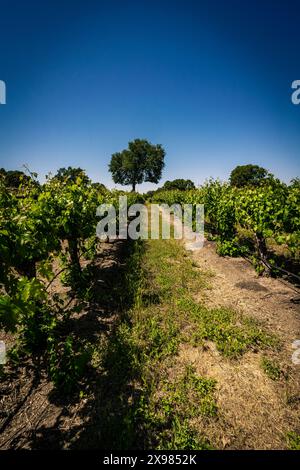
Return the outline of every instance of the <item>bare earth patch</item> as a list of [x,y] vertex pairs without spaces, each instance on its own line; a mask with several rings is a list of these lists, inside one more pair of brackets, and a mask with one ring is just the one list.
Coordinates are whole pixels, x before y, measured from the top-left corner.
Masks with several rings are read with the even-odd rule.
[[[203,248],[196,252],[193,252],[193,259],[201,269],[210,271],[215,275],[211,283],[210,290],[201,297],[209,307],[219,307],[224,306],[236,309],[242,312],[265,322],[270,330],[278,334],[284,339],[291,342],[300,337],[300,307],[291,301],[296,295],[293,286],[282,280],[268,277],[259,277],[252,266],[242,258],[235,258],[221,257],[215,252],[215,243],[206,241]],[[290,351],[292,351],[291,344]]]
[[203,271],[207,270],[213,274],[209,289],[201,290],[197,300],[211,307],[230,307],[244,315],[254,317],[268,330],[279,338],[282,348],[277,352],[268,353],[269,357],[275,357],[279,364],[282,372],[280,380],[274,381],[269,378],[261,366],[262,353],[249,352],[237,360],[227,360],[216,349],[214,343],[209,343],[202,347],[196,347],[186,344],[181,346],[178,363],[178,368],[188,363],[194,366],[199,375],[211,377],[217,380],[218,419],[213,422],[198,421],[195,425],[207,435],[219,448],[242,449],[279,449],[286,448],[286,433],[292,429],[300,430],[300,399],[299,395],[300,385],[300,366],[292,363],[291,357],[293,352],[292,342],[300,338],[300,308],[291,301],[295,294],[291,286],[281,280],[265,277],[258,277],[253,268],[242,258],[222,258],[216,254],[214,243],[205,241],[204,248],[190,254],[196,266]]

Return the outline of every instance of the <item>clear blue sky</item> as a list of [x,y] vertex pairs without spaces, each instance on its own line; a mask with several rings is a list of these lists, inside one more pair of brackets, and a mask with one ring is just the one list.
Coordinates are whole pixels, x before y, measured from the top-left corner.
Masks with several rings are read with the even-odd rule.
[[[237,164],[255,163],[265,167],[286,181],[300,174],[300,107],[291,103],[291,82],[300,78],[300,1],[258,1],[126,0],[120,1],[72,0],[0,0],[0,78],[7,84],[7,105],[0,105],[0,165],[8,169],[21,169],[24,162],[42,178],[49,171],[54,172],[61,166],[82,166],[93,180],[113,186],[107,167],[111,154],[126,147],[129,140],[145,137],[154,143],[161,143],[167,151],[166,164],[162,180],[177,178],[190,178],[199,183],[209,176],[225,179]],[[154,185],[146,184],[138,189],[148,189]]]

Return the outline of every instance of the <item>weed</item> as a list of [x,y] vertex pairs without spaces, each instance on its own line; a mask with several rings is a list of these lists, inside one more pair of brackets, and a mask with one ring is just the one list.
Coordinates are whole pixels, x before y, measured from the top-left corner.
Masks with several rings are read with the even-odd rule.
[[261,366],[264,371],[269,378],[275,381],[280,379],[281,375],[281,370],[279,364],[274,361],[271,360],[266,357],[263,357],[261,361]]
[[184,374],[178,380],[173,383],[167,382],[162,391],[163,395],[161,402],[163,412],[167,415],[171,413],[190,417],[203,416],[211,417],[216,415],[217,411],[217,407],[214,398],[214,393],[216,384],[215,380],[197,376],[194,370],[191,366],[187,366]]
[[187,420],[185,420],[182,422],[177,419],[176,418],[172,424],[171,430],[163,432],[160,436],[159,441],[157,448],[163,450],[211,450],[212,447],[206,438],[199,438],[198,434],[189,424]]
[[251,348],[259,347],[263,349],[276,346],[277,342],[275,337],[263,331],[261,327],[252,319],[242,317],[232,310],[226,308],[210,309],[198,304],[189,298],[179,299],[177,304],[179,309],[185,313],[185,315],[193,318],[196,326],[197,330],[193,332],[191,340],[195,343],[201,344],[204,340],[210,340],[215,342],[218,350],[225,356],[235,358],[243,354]]
[[297,433],[292,431],[293,432],[288,432],[286,438],[287,436],[287,440],[288,448],[291,450],[300,450],[300,434]]
[[68,394],[74,391],[79,381],[83,376],[86,371],[86,367],[92,356],[91,348],[87,345],[80,345],[75,348],[72,336],[68,336],[64,341],[57,341],[54,337],[48,338],[49,374],[51,379],[58,390]]

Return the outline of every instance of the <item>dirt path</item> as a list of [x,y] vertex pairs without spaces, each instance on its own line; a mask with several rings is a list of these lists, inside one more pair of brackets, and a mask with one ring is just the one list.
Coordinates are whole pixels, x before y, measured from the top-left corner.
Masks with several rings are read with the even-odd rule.
[[238,309],[244,313],[265,322],[270,329],[280,335],[287,343],[286,345],[292,356],[292,342],[300,337],[300,306],[296,304],[292,301],[297,295],[290,284],[282,280],[269,277],[259,277],[256,273],[252,265],[242,258],[238,258],[220,257],[216,252],[215,243],[206,241],[203,248],[193,253],[193,258],[198,265],[202,269],[211,271],[215,277],[211,284],[211,288],[205,300],[211,306],[226,306]]
[[230,361],[221,356],[213,343],[208,343],[204,349],[186,345],[182,345],[179,362],[193,362],[199,374],[210,376],[218,380],[218,400],[220,412],[220,419],[218,423],[208,426],[206,430],[213,442],[218,442],[220,448],[254,448],[259,449],[286,448],[286,433],[293,430],[299,433],[300,429],[299,417],[300,413],[300,365],[293,364],[292,355],[294,351],[292,343],[300,337],[300,307],[291,301],[296,295],[291,286],[281,280],[265,277],[258,277],[253,267],[245,259],[221,257],[216,253],[215,243],[205,241],[203,248],[190,253],[193,261],[200,270],[211,272],[210,288],[200,292],[197,300],[212,308],[219,307],[228,307],[257,320],[268,330],[276,334],[282,346],[278,352],[268,352],[268,357],[280,364],[281,376],[279,380],[271,380],[262,369],[261,364],[262,354],[255,351],[247,353],[239,361]]
[[[287,447],[287,433],[292,432],[300,433],[300,365],[294,364],[292,358],[294,350],[293,343],[300,338],[300,307],[292,301],[297,296],[292,286],[281,280],[268,277],[258,277],[253,267],[243,258],[220,257],[216,252],[215,243],[205,240],[202,248],[194,250],[190,240],[184,239],[183,244],[189,252],[194,264],[203,272],[212,274],[208,289],[200,288],[196,300],[210,308],[229,308],[258,321],[261,327],[276,335],[280,343],[280,349],[266,352],[267,359],[280,368],[280,377],[273,381],[266,373],[262,366],[263,353],[254,350],[245,354],[238,360],[233,361],[225,358],[218,352],[214,343],[210,342],[198,347],[182,343],[177,367],[183,367],[188,364],[193,364],[198,374],[216,379],[218,384],[219,420],[214,423],[201,422],[197,423],[199,430],[205,432],[218,448],[241,449],[283,449]],[[174,227],[182,222],[173,215]],[[167,214],[162,210],[162,219],[166,221]]]

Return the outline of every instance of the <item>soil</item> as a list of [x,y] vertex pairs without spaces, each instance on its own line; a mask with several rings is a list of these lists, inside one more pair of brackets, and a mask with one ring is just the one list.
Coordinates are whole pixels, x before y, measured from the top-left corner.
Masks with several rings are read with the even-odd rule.
[[[192,363],[199,374],[217,379],[217,391],[218,417],[214,420],[198,420],[195,424],[218,448],[231,449],[286,449],[286,432],[291,431],[300,432],[300,366],[292,363],[293,342],[300,338],[300,307],[292,301],[296,295],[294,286],[280,280],[266,277],[258,277],[251,265],[241,258],[221,258],[216,253],[214,243],[205,241],[203,249],[189,253],[199,270],[211,273],[210,286],[206,289],[201,288],[197,299],[210,307],[225,306],[236,309],[244,315],[256,318],[264,327],[277,335],[282,345],[280,351],[273,354],[282,371],[280,380],[272,381],[261,368],[261,353],[253,351],[246,354],[238,360],[229,360],[220,355],[213,343],[208,343],[203,347],[194,347],[187,344],[181,345],[176,367],[180,369],[187,363]],[[102,407],[111,400],[114,385],[110,386],[111,377],[104,380],[100,395],[95,399],[93,392],[93,382],[95,378],[91,377],[91,394],[73,402],[54,395],[52,385],[41,362],[31,359],[20,367],[9,371],[9,382],[1,380],[0,449],[93,448],[94,444],[90,439],[91,433],[83,433],[83,428],[95,430],[99,435],[94,438],[97,443],[105,434],[105,422],[99,424],[98,407]],[[74,326],[78,333],[90,339],[100,340],[108,337],[113,329],[119,314],[117,306],[112,299],[103,296],[103,300],[85,305],[81,312],[73,318]],[[103,244],[103,251],[95,262],[95,281],[104,292],[112,288],[124,260],[124,243]],[[117,403],[113,403],[104,411],[110,420]],[[50,287],[55,291],[64,291],[58,280]],[[14,340],[7,336],[8,343]]]
[[[93,388],[96,378],[91,374],[88,395],[79,399],[72,399],[55,394],[53,386],[48,377],[47,372],[42,360],[38,358],[30,358],[18,366],[9,365],[6,377],[0,378],[0,449],[40,449],[71,448],[84,426],[89,426],[92,414],[89,403],[94,401]],[[101,243],[101,250],[93,263],[94,279],[98,292],[97,301],[83,303],[75,297],[72,301],[72,305],[81,304],[82,308],[79,313],[72,315],[70,320],[72,332],[84,339],[100,342],[109,336],[118,318],[118,313],[117,305],[113,298],[114,290],[118,285],[120,273],[126,257],[126,247],[124,241],[116,241],[112,243]],[[63,286],[57,276],[51,285],[50,290],[52,294],[57,293],[67,297],[70,293],[70,289]],[[13,335],[0,332],[0,340],[4,340],[8,348],[14,343]],[[89,264],[84,260],[82,268]],[[55,271],[59,271],[58,265]]]
[[293,431],[300,432],[300,365],[292,363],[293,341],[300,339],[300,306],[292,301],[297,295],[294,286],[282,280],[269,277],[259,277],[251,265],[242,258],[219,257],[216,252],[215,243],[205,240],[203,248],[190,253],[194,263],[200,270],[210,272],[211,276],[209,288],[199,293],[198,300],[205,303],[208,307],[228,307],[234,309],[242,314],[256,319],[263,327],[276,335],[281,343],[280,351],[273,353],[268,352],[268,357],[280,364],[281,378],[276,381],[270,379],[262,369],[261,364],[262,353],[250,351],[239,360],[234,361],[223,358],[212,343],[208,343],[204,349],[183,344],[179,356],[179,364],[192,363],[200,375],[209,376],[217,380],[217,399],[219,410],[218,420],[213,423],[201,422],[197,423],[219,448],[240,449],[286,449],[286,432]]

